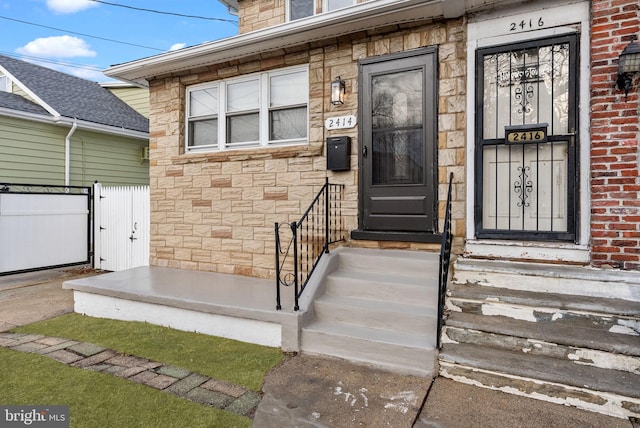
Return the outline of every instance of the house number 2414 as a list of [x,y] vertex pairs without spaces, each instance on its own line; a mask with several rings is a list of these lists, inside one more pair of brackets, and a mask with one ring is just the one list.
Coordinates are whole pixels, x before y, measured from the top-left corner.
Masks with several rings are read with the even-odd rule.
[[348,116],[343,116],[330,118],[326,119],[325,124],[326,129],[330,130],[335,129],[352,128],[356,126],[356,118],[352,114]]
[[515,31],[526,30],[543,27],[544,25],[543,17],[539,17],[536,22],[535,18],[524,19],[519,22],[510,22],[510,31]]

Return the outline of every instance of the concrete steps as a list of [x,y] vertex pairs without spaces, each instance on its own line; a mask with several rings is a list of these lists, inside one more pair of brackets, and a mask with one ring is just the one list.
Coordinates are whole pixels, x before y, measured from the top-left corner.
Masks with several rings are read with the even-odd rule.
[[329,355],[352,361],[371,365],[402,374],[411,374],[428,377],[435,373],[436,350],[438,254],[408,251],[341,248],[337,254],[338,269],[327,275],[324,285],[325,293],[313,302],[311,321],[302,328],[300,344],[303,353]]
[[[640,301],[612,297],[612,290],[626,290],[625,297],[638,296],[636,281],[640,275],[621,275],[605,272],[601,276],[595,269],[528,264],[526,269],[519,263],[481,261],[471,268],[474,261],[462,260],[463,268],[454,275],[453,283],[449,286],[446,304],[446,320],[442,338],[443,344],[439,359],[441,375],[463,382],[580,408],[623,418],[640,416]],[[577,282],[581,283],[583,294],[568,293]],[[605,286],[609,287],[608,297],[603,296]],[[473,280],[472,272],[481,273]]]

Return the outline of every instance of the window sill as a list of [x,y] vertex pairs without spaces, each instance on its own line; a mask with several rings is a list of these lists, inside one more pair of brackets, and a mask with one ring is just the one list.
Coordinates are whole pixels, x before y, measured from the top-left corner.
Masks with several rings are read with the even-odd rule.
[[264,148],[234,150],[230,150],[219,152],[204,152],[187,153],[177,156],[171,157],[172,164],[211,163],[216,162],[239,161],[261,159],[277,159],[299,157],[310,157],[321,156],[323,152],[323,144],[308,144],[306,145],[284,146]]

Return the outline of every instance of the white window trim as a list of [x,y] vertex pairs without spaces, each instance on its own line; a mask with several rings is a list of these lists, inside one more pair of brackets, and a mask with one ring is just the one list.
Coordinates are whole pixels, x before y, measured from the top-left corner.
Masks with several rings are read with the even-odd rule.
[[351,0],[352,4],[348,6],[344,6],[344,7],[331,10],[329,10],[329,5],[328,7],[329,0],[322,0],[322,12],[325,13],[326,13],[347,8],[355,5],[359,3],[358,2],[357,0]]
[[[269,114],[270,110],[269,101],[269,77],[298,72],[306,72],[308,89],[308,83],[309,69],[308,65],[283,68],[266,72],[255,73],[239,77],[193,85],[186,88],[185,117],[185,153],[204,152],[219,152],[232,150],[251,149],[297,145],[308,145],[309,137],[309,92],[307,88],[304,104],[307,108],[306,123],[306,137],[284,140],[269,141]],[[226,141],[227,97],[227,84],[254,80],[259,79],[260,90],[259,115],[259,141],[236,143],[230,146]],[[217,87],[218,91],[218,109],[217,118],[218,124],[217,143],[209,145],[189,146],[190,136],[190,92],[206,88]],[[301,104],[291,104],[291,107],[301,106]],[[199,116],[203,118],[207,116]]]

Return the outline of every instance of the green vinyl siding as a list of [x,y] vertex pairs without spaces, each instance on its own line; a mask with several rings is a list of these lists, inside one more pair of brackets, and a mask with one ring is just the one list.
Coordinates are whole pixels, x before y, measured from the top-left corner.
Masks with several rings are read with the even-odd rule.
[[145,117],[149,118],[149,91],[147,88],[129,87],[120,88],[116,87],[107,87],[111,92]]
[[0,181],[12,183],[47,184],[64,185],[64,139],[68,129],[52,125],[5,117],[0,117]]
[[[63,185],[65,176],[65,139],[70,131],[70,127],[30,121],[0,116],[0,182]],[[141,159],[142,147],[147,146],[147,141],[77,129],[70,139],[70,185],[90,186],[96,179],[104,185],[145,185],[149,183],[149,163]]]
[[149,162],[142,159],[142,149],[148,145],[147,141],[128,138],[80,130],[75,133],[71,140],[71,158],[70,185],[89,185],[96,181],[108,186],[125,185],[149,185]]

